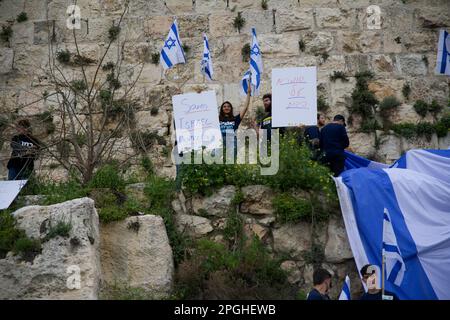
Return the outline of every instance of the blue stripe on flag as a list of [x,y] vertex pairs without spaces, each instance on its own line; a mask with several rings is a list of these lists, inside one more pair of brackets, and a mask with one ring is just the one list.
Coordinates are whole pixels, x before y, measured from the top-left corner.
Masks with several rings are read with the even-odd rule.
[[400,299],[437,299],[436,294],[425,272],[417,255],[417,248],[404,220],[403,214],[399,207],[393,185],[387,173],[383,170],[374,170],[363,168],[362,169],[345,171],[342,175],[342,181],[348,187],[351,192],[351,199],[355,215],[355,219],[364,250],[368,259],[368,263],[376,265],[381,267],[382,263],[381,259],[383,226],[383,213],[385,208],[389,211],[392,223],[395,228],[395,233],[398,235],[397,240],[398,246],[402,253],[404,259],[406,271],[400,288],[390,281],[386,282],[386,289],[397,294]]
[[384,243],[383,244],[383,248],[388,252],[394,252],[399,254],[400,255],[401,255],[397,246],[391,245]]
[[448,32],[446,31],[444,31],[443,44],[443,51],[442,55],[441,68],[440,72],[441,74],[445,74],[445,72],[447,64],[448,57],[448,52],[446,46],[446,39],[448,35]]
[[395,281],[400,270],[401,270],[402,264],[400,261],[396,261],[396,262],[393,268],[392,269],[390,274],[387,280],[388,281],[392,283],[395,283]]
[[172,64],[169,58],[163,49],[161,52],[161,55],[164,61],[168,67],[169,69],[172,65]]
[[351,298],[350,291],[348,286],[346,282],[344,284],[343,290],[344,292],[347,296],[350,301]]

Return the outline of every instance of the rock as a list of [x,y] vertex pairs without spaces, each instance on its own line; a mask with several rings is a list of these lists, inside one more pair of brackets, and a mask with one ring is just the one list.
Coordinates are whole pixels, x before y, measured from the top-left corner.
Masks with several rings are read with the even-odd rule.
[[191,215],[185,214],[175,215],[176,226],[179,232],[188,234],[190,236],[198,238],[204,236],[213,231],[213,228],[209,219],[202,217]]
[[[37,255],[32,262],[22,262],[18,257],[10,255],[5,259],[0,259],[0,299],[97,299],[101,277],[99,243],[98,216],[94,205],[94,201],[88,198],[81,198],[50,206],[31,206],[22,208],[13,213],[17,220],[18,228],[24,230],[28,237],[42,240],[42,253]],[[54,225],[60,221],[72,223],[68,238],[57,236],[46,241],[43,240],[47,233],[50,225]]]
[[396,70],[399,74],[415,76],[416,75],[427,75],[427,67],[424,59],[422,55],[418,54],[406,54],[404,55],[396,55]]
[[288,279],[287,279],[290,284],[295,284],[301,281],[302,279],[302,274],[297,265],[295,261],[284,261],[280,266],[280,268],[288,273]]
[[306,264],[304,267],[303,275],[304,285],[305,288],[311,289],[313,285],[313,280],[314,266],[311,264]]
[[287,224],[283,225],[279,228],[273,230],[274,249],[276,252],[289,254],[293,258],[298,259],[302,259],[304,252],[310,249],[311,243],[311,224],[302,222],[295,224]]
[[320,31],[318,32],[308,32],[301,38],[305,43],[305,48],[307,53],[315,54],[319,54],[330,51],[333,47],[334,39],[331,33],[327,32]]
[[341,29],[345,28],[349,28],[355,24],[355,20],[356,16],[354,10],[341,9],[337,8],[317,8],[315,10],[318,28],[337,28]]
[[353,257],[350,246],[348,242],[347,236],[343,220],[339,218],[332,217],[329,222],[328,227],[328,236],[325,248],[325,261],[333,263],[340,263],[344,261]]
[[450,19],[448,13],[450,9],[447,3],[447,12],[441,8],[430,8],[426,6],[422,6],[419,12],[417,17],[423,28],[437,28],[450,26]]
[[212,195],[208,197],[203,197],[195,196],[192,200],[192,206],[195,213],[200,215],[207,214],[207,215],[224,217],[228,215],[229,212],[232,207],[232,201],[234,197],[237,189],[233,186],[225,186],[217,191]]
[[162,217],[153,215],[145,215],[143,216],[130,217],[122,221],[114,222],[107,224],[101,225],[101,258],[103,281],[106,286],[112,286],[116,283],[125,283],[131,287],[138,287],[143,289],[157,299],[165,298],[170,294],[172,287],[174,265],[171,248]]
[[282,35],[275,34],[263,34],[258,37],[259,42],[263,56],[268,57],[276,57],[278,58],[283,57],[294,56],[299,53],[299,43],[298,45],[299,38],[297,34],[293,33],[287,33]]
[[244,231],[247,236],[247,238],[252,239],[255,234],[260,240],[264,241],[268,238],[269,231],[268,229],[256,223],[252,223],[250,224],[246,224],[244,227]]
[[12,71],[14,58],[14,53],[13,49],[3,47],[5,48],[0,48],[0,74],[6,74]]
[[338,37],[339,41],[339,45],[344,53],[360,53],[379,52],[381,49],[381,34],[375,31],[366,31],[362,33],[353,31],[351,32],[340,32]]
[[275,217],[274,216],[270,216],[259,220],[258,222],[262,225],[268,227],[272,225],[275,221]]
[[260,185],[255,185],[251,186],[247,186],[242,188],[242,192],[245,200],[241,203],[240,210],[243,213],[255,214],[256,215],[273,214],[272,201],[274,195],[272,189],[266,186]]
[[276,22],[277,20],[276,28],[278,33],[289,31],[294,31],[308,29],[312,28],[313,24],[313,16],[312,9],[300,9],[296,8],[296,10],[292,10],[292,8],[287,8],[285,9],[281,9],[276,11]]

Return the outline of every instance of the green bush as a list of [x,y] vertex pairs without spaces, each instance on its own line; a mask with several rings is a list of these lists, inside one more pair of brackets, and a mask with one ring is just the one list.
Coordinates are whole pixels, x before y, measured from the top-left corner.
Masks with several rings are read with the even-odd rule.
[[438,137],[445,137],[448,133],[450,129],[450,112],[449,114],[443,115],[439,121],[435,124],[435,129]]
[[178,269],[176,276],[176,288],[177,296],[182,299],[294,299],[298,290],[287,282],[287,273],[280,268],[281,261],[270,256],[267,250],[256,237],[250,242],[234,251],[230,250],[224,245],[207,240],[198,241],[192,256],[183,262]]
[[416,134],[416,128],[415,124],[409,123],[403,123],[399,124],[394,124],[391,128],[395,133],[399,135],[408,139],[409,139],[413,138]]
[[98,210],[99,220],[104,223],[109,223],[115,221],[120,221],[126,219],[129,215],[127,211],[122,207],[114,204],[108,206],[99,208]]
[[429,108],[427,103],[426,102],[422,100],[417,100],[419,101],[416,101],[413,107],[417,114],[421,116],[423,118],[425,117],[427,113]]
[[298,199],[287,193],[283,193],[274,197],[272,203],[277,220],[283,223],[295,223],[301,221],[311,221],[312,207],[310,200],[304,199]]
[[344,82],[348,82],[349,81],[347,76],[346,76],[345,72],[341,71],[334,71],[332,75],[330,75],[330,80],[334,82],[338,79],[340,79]]
[[16,19],[18,23],[24,22],[28,20],[28,17],[26,12],[21,12],[17,17],[17,19]]
[[123,190],[125,186],[126,182],[122,176],[117,166],[112,164],[106,164],[99,168],[95,173],[89,184],[89,188],[109,188],[113,190]]
[[29,262],[33,261],[35,256],[41,253],[42,248],[41,247],[41,243],[39,240],[26,237],[27,236],[23,236],[21,237],[15,241],[13,248],[13,252],[20,255],[22,259]]
[[9,26],[2,26],[2,31],[0,33],[0,37],[4,42],[8,42],[11,37],[13,32],[11,26],[7,25]]
[[411,87],[409,83],[405,83],[402,88],[402,92],[403,96],[405,99],[409,99],[410,94],[412,89],[411,88]]
[[381,118],[387,119],[390,113],[391,112],[399,106],[401,105],[401,102],[394,96],[389,96],[384,98],[381,102],[379,106]]
[[370,120],[363,121],[360,128],[360,131],[366,133],[371,133],[381,129],[382,128],[378,121],[375,119],[368,119]]
[[16,222],[14,218],[9,210],[1,210],[0,213],[0,259],[4,258],[8,252],[12,250],[16,241],[20,238],[24,236],[24,232],[16,228]]
[[420,137],[425,137],[429,142],[431,139],[433,134],[436,132],[435,127],[433,124],[425,122],[421,122],[416,125],[416,135]]
[[71,223],[63,221],[58,221],[55,226],[50,225],[50,227],[46,235],[44,240],[47,241],[58,236],[65,237],[63,238],[69,237],[70,232],[72,228],[72,227]]
[[238,30],[239,34],[241,30],[242,29],[246,22],[246,21],[242,16],[241,12],[238,12],[238,15],[234,18],[233,22],[233,26]]
[[225,240],[230,241],[236,241],[240,240],[243,234],[243,228],[244,224],[243,220],[239,215],[237,212],[233,211],[227,217],[226,221],[225,226],[222,232]]
[[436,100],[432,100],[431,104],[428,107],[428,111],[435,117],[443,110],[443,106],[439,104]]
[[351,114],[359,114],[363,119],[368,119],[373,118],[375,106],[379,103],[373,92],[369,91],[368,86],[368,80],[373,78],[373,73],[367,71],[365,72],[360,72],[355,75],[357,82],[355,88],[352,93],[352,101],[351,105],[349,109]]

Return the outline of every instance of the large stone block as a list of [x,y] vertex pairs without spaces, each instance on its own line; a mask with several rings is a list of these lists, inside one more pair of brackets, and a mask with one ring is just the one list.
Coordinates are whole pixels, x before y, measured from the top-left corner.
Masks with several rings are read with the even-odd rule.
[[215,216],[226,217],[229,213],[233,206],[232,201],[236,193],[236,188],[233,186],[226,186],[213,193],[211,196],[207,197],[194,196],[192,200],[192,205],[193,211],[197,214],[206,214],[211,216]]
[[287,33],[282,35],[270,34],[265,34],[258,37],[259,42],[261,49],[263,57],[274,57],[278,58],[290,56],[294,56],[299,54],[299,43],[298,45],[299,37],[296,33]]
[[313,17],[313,10],[309,8],[310,9],[306,9],[295,7],[291,7],[284,9],[280,9],[276,11],[276,29],[278,33],[308,29],[312,28],[314,24]]
[[197,37],[201,37],[203,33],[209,33],[209,24],[208,15],[183,15],[178,18],[178,22],[180,33],[181,38]]
[[339,49],[344,53],[359,53],[380,52],[382,45],[382,40],[381,33],[377,31],[364,31],[363,33],[357,32],[338,32]]
[[242,188],[242,192],[245,200],[241,204],[240,211],[244,213],[254,214],[256,215],[273,214],[272,201],[274,195],[273,190],[266,186],[260,185],[256,185],[252,186],[247,186]]
[[279,253],[284,253],[289,254],[289,256],[293,258],[302,260],[304,252],[310,250],[311,242],[311,226],[309,223],[305,223],[301,223],[293,224],[285,224],[278,228],[273,230],[274,250]]
[[334,38],[332,32],[317,31],[319,32],[307,32],[302,35],[299,40],[303,41],[305,45],[305,52],[313,54],[320,54],[326,52],[332,51],[334,44]]
[[421,75],[426,75],[428,70],[426,63],[422,55],[418,54],[407,54],[403,55],[397,55],[395,60],[396,68],[397,73],[404,75],[410,75],[414,76]]
[[353,27],[356,23],[356,11],[351,9],[335,8],[316,8],[315,11],[317,24],[319,28],[326,28],[345,29]]
[[343,222],[341,218],[336,218],[334,217],[330,219],[328,226],[327,240],[324,252],[325,256],[325,261],[333,263],[340,263],[352,258],[353,256],[347,237],[346,230]]
[[423,28],[439,28],[446,27],[450,26],[450,16],[449,14],[450,6],[447,2],[447,5],[442,8],[437,8],[429,7],[425,5],[421,6],[416,13],[418,21]]
[[12,71],[14,59],[14,53],[13,49],[4,47],[5,48],[0,48],[0,74],[6,74]]
[[[97,299],[101,275],[99,246],[100,240],[98,226],[98,216],[94,206],[94,201],[87,198],[81,198],[50,206],[33,206],[25,207],[13,213],[17,220],[18,228],[24,230],[27,236],[43,241],[41,253],[36,256],[31,263],[22,261],[16,256],[8,255],[6,259],[0,259],[0,299]],[[43,240],[49,232],[51,226],[55,226],[59,222],[71,223],[71,227],[68,237],[57,236],[46,241]],[[71,286],[78,275],[80,279],[80,286]]]
[[156,299],[165,298],[171,293],[174,268],[172,252],[162,217],[151,215],[145,215],[143,216],[130,217],[122,221],[114,222],[107,224],[101,226],[101,261],[103,280],[107,286],[113,286],[117,283],[122,284],[124,283],[131,287],[138,287],[145,290]]
[[177,230],[181,233],[186,234],[193,237],[198,238],[202,237],[213,231],[213,228],[209,219],[202,217],[192,215],[184,214],[179,214],[175,216],[175,221]]

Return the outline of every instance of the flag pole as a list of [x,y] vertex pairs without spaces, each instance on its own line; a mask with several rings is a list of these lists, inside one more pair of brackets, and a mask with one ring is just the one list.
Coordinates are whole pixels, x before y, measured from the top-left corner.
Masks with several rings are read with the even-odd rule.
[[385,256],[385,250],[383,247],[382,252],[382,301],[385,294],[385,265],[386,261]]

